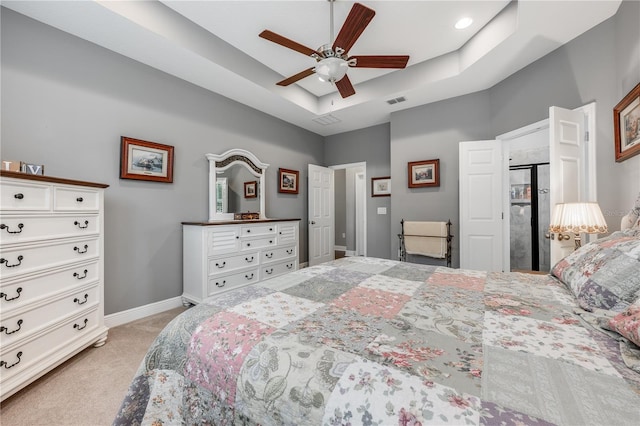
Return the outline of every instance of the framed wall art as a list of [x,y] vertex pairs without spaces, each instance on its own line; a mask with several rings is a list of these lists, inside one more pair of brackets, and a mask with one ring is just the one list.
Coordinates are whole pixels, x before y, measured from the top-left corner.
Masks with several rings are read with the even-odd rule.
[[623,161],[640,153],[640,82],[615,106],[613,111],[614,117],[615,162],[619,162]]
[[299,171],[281,168],[279,168],[278,173],[278,192],[282,193],[299,194]]
[[257,196],[257,181],[251,181],[249,182],[244,182],[244,197],[247,198],[256,198]]
[[386,177],[377,177],[371,179],[371,191],[372,197],[376,197],[389,196],[391,195],[391,188],[390,186],[391,182],[390,175]]
[[440,185],[439,180],[439,158],[430,160],[411,162],[408,163],[408,188],[431,187],[436,187]]
[[173,182],[174,147],[157,143],[135,139],[122,136],[121,143],[120,179],[128,179],[153,181],[169,183]]

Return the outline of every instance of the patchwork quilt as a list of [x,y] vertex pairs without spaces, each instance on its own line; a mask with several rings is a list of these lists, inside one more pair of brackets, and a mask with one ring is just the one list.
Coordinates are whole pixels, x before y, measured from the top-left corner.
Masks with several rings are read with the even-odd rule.
[[230,292],[189,309],[173,320],[152,344],[129,389],[113,424],[318,425],[424,425],[428,424],[487,425],[640,425],[640,375],[624,365],[616,337],[588,324],[581,318],[575,298],[554,276],[517,273],[492,273],[413,264],[373,258],[348,257],[274,278],[252,286]]

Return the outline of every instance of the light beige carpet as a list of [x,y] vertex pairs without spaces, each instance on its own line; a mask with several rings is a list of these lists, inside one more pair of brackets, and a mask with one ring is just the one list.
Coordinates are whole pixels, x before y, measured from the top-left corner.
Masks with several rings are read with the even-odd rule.
[[90,347],[1,403],[0,408],[0,422],[2,426],[34,425],[87,426],[110,425],[115,417],[129,385],[143,358],[147,349],[164,326],[185,309],[181,307],[109,329],[107,344],[98,348]]

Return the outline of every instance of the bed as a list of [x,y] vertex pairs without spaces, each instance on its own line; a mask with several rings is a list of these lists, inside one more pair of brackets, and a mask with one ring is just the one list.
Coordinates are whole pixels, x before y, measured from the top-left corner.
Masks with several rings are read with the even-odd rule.
[[350,257],[304,269],[237,290],[191,308],[178,316],[163,330],[150,348],[133,380],[115,420],[114,425],[149,424],[382,425],[462,424],[467,425],[640,425],[640,365],[638,353],[640,315],[640,230],[631,228],[585,245],[554,267],[553,274],[493,273],[414,264],[374,258]]

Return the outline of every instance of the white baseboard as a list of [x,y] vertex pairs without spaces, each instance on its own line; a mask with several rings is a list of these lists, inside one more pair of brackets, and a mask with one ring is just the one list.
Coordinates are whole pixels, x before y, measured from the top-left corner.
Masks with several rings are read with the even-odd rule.
[[338,245],[334,246],[334,249],[337,251],[346,251],[346,246],[336,246]]
[[169,299],[134,308],[124,311],[111,314],[105,316],[105,325],[110,328],[114,327],[146,317],[182,306],[182,298],[180,296]]
[[308,267],[308,262],[304,262],[299,264],[299,269],[305,268]]
[[349,250],[345,251],[345,256],[349,257],[352,256],[357,256],[355,251],[353,250]]

